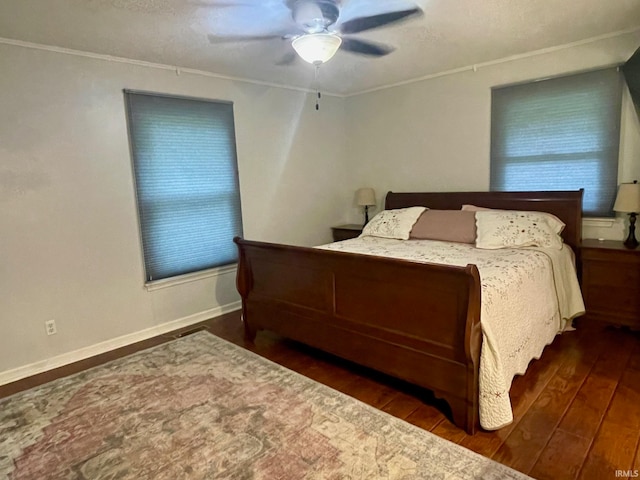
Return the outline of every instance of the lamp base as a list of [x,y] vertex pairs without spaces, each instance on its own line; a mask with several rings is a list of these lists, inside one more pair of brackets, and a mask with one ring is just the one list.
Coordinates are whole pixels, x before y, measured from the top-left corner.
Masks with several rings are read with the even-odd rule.
[[635,231],[636,213],[630,213],[629,233],[627,238],[624,242],[624,246],[629,249],[634,249],[638,247],[639,243],[635,236]]
[[369,221],[368,210],[368,205],[366,205],[364,206],[365,220],[363,226],[363,227],[366,226]]
[[624,245],[625,247],[629,249],[634,249],[638,247],[639,243],[635,237],[629,237],[625,240]]

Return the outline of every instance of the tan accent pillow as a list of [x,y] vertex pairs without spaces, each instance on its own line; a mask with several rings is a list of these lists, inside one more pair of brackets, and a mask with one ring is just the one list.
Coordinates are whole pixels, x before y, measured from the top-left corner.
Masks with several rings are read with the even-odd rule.
[[415,239],[428,239],[473,244],[476,240],[476,231],[475,212],[458,210],[441,210],[429,209],[422,213],[422,214],[413,227],[410,234],[410,238]]

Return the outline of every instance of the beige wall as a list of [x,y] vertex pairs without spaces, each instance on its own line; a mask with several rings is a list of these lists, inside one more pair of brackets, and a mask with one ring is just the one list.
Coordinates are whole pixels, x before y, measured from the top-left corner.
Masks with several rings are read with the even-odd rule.
[[[330,225],[342,220],[342,206],[349,201],[344,149],[344,99],[324,95],[319,113],[314,110],[314,95],[292,90],[232,81],[133,64],[0,44],[0,202],[0,384],[33,373],[215,315],[238,306],[234,271],[156,290],[145,290],[122,89],[126,88],[233,101],[234,105],[245,237],[309,245],[330,241]],[[56,319],[58,334],[46,336],[44,321]]]
[[[353,187],[374,186],[381,206],[386,191],[483,191],[489,188],[490,129],[491,87],[592,69],[624,62],[640,46],[640,31],[635,33],[512,60],[499,62],[464,71],[347,98],[348,158],[352,165]],[[637,117],[626,92],[620,160],[620,182],[640,178],[640,130]],[[624,226],[620,221],[585,222],[584,236],[618,238],[623,234]],[[352,219],[359,219],[358,209],[351,208]]]

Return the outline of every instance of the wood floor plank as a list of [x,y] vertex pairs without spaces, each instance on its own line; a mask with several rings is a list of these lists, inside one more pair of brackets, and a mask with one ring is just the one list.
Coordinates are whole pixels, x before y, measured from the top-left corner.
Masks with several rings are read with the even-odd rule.
[[405,419],[409,416],[423,404],[414,396],[402,392],[398,392],[388,403],[380,409],[398,418]]
[[422,404],[408,416],[405,420],[425,430],[431,431],[439,423],[445,419],[445,415],[434,407],[434,406]]
[[615,342],[611,342],[600,351],[598,359],[589,376],[581,387],[558,427],[562,430],[584,438],[594,438],[610,402],[622,374],[631,354],[631,338],[626,338],[620,346]]
[[629,337],[633,339],[634,349],[627,368],[635,370],[640,370],[640,332],[632,332]]
[[566,414],[557,428],[565,432],[585,438],[592,438],[595,436],[616,388],[617,382],[611,378],[590,376],[580,389]]
[[493,458],[493,457],[502,445],[517,423],[512,423],[512,424],[496,431],[486,431],[481,429],[473,435],[469,435],[460,441],[460,445],[489,458]]
[[593,475],[614,475],[614,470],[632,470],[636,457],[640,435],[640,388],[640,369],[635,368],[637,364],[637,348],[629,361],[621,377],[601,426],[595,438],[591,449],[583,467],[580,478],[588,479],[593,478],[604,478]]
[[[635,347],[630,359],[627,367],[627,371],[631,371],[636,372],[640,371],[640,332],[634,332],[635,343]],[[636,476],[640,476],[640,438],[638,438],[636,445],[636,449],[634,458],[634,462],[632,466],[632,471]],[[640,388],[640,385],[636,384],[636,388]]]
[[637,444],[637,431],[633,429],[610,422],[605,420],[602,425],[596,437],[585,461],[578,478],[581,480],[586,480],[614,478],[616,470],[630,470],[633,464],[633,460]]
[[305,375],[305,371],[310,369],[317,368],[319,360],[312,356],[301,354],[300,351],[291,348],[285,349],[279,348],[276,346],[259,346],[251,350],[256,353],[278,364],[302,374]]
[[529,473],[530,475],[539,480],[574,480],[578,475],[591,445],[591,439],[582,437],[557,429]]
[[345,393],[355,398],[376,408],[382,409],[386,405],[393,399],[398,392],[391,387],[367,378],[355,380],[349,389],[349,386],[345,386]]
[[342,391],[347,384],[353,379],[343,368],[327,365],[316,365],[312,367],[305,369],[304,372],[300,372],[316,381],[326,385],[337,390]]
[[455,426],[450,420],[445,418],[431,430],[431,432],[454,443],[460,443],[464,438],[468,436],[465,431]]
[[640,370],[627,369],[623,374],[614,395],[606,415],[605,420],[618,425],[633,428],[640,430],[640,409],[636,407],[640,404]]

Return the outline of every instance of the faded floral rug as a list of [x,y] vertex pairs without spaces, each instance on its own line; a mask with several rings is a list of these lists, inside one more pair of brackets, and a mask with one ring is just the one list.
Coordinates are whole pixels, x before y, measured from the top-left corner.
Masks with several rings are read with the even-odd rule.
[[266,479],[524,479],[529,477],[380,411],[206,332],[200,332],[0,400],[0,478],[40,480],[45,479]]

